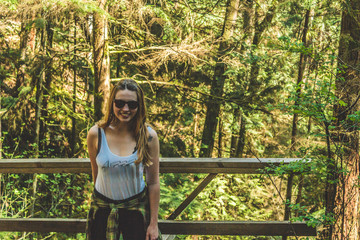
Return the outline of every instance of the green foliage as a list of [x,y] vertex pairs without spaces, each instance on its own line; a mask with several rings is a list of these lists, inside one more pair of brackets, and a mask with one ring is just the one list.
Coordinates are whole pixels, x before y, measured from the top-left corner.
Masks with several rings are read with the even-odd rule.
[[1,5],[8,8],[9,10],[13,11],[15,10],[18,3],[18,0],[1,0],[0,2],[0,6]]
[[290,207],[292,211],[296,212],[301,216],[297,217],[293,217],[290,221],[303,221],[307,223],[307,225],[315,228],[320,226],[326,222],[330,222],[328,221],[334,222],[334,216],[325,214],[325,209],[321,209],[318,211],[311,213],[309,213],[309,209],[305,206],[301,206],[300,204],[289,204]]
[[[305,159],[288,165],[269,166],[259,175],[218,175],[178,218],[184,220],[282,220],[284,204],[289,204],[293,213],[293,220],[305,221],[312,226],[332,221],[336,217],[325,213],[324,189],[327,183],[338,181],[327,179],[328,168],[337,156],[329,159],[326,141],[336,129],[333,106],[349,107],[350,103],[338,98],[335,82],[342,79],[336,77],[351,66],[337,66],[337,52],[341,15],[340,1],[309,1],[265,2],[241,1],[231,46],[224,54],[218,52],[226,9],[227,1],[144,1],[130,1],[120,0],[108,2],[108,11],[101,10],[96,1],[71,0],[63,1],[55,0],[36,3],[30,1],[0,0],[0,8],[4,17],[0,27],[0,62],[1,96],[2,122],[2,158],[62,157],[87,157],[86,146],[87,131],[93,124],[93,92],[95,87],[91,40],[92,28],[90,15],[95,12],[109,19],[108,42],[115,53],[111,53],[111,77],[132,77],[140,81],[147,97],[148,119],[159,135],[161,155],[165,157],[197,157],[200,147],[210,147],[200,142],[206,114],[205,103],[208,99],[216,62],[224,63],[226,78],[223,97],[213,100],[221,102],[220,125],[213,134],[216,144],[213,156],[229,157],[232,143],[239,136],[240,126],[239,115],[245,125],[245,147],[241,157],[298,157]],[[1,217],[28,217],[33,203],[35,217],[74,217],[85,218],[92,186],[89,176],[84,174],[40,174],[36,176],[24,174],[4,174],[1,178],[1,194],[3,198]],[[161,187],[160,218],[166,218],[196,186],[205,175],[161,174]],[[300,176],[304,176],[300,203],[286,202],[278,195],[285,196],[284,181],[288,173],[295,173],[293,195],[299,192]],[[40,123],[40,143],[35,143],[35,113],[40,73],[46,73]],[[262,34],[258,45],[253,44],[256,25],[263,21],[269,7],[276,2],[274,19]],[[290,151],[291,120],[295,113],[299,115],[296,152]],[[300,42],[306,9],[312,9],[307,45]],[[57,233],[35,235],[39,239],[84,239],[84,234],[70,235]],[[348,129],[358,129],[360,112],[355,111],[340,123]],[[299,56],[302,52],[306,57],[306,68],[302,82],[296,86]],[[227,236],[205,236],[198,239],[254,239],[250,237]],[[33,47],[28,41],[25,50],[21,49],[21,39],[27,34],[35,39]],[[45,54],[41,45],[46,34],[53,35]],[[74,68],[76,69],[77,93],[73,94]],[[10,233],[0,233],[0,239],[15,239]],[[72,120],[75,120],[76,136],[72,136]],[[338,167],[337,173],[347,174],[347,169]],[[332,144],[329,151],[343,153]],[[278,237],[259,237],[256,239],[281,239]],[[33,184],[36,179],[37,190],[33,196]],[[177,236],[178,239],[190,239],[190,236]]]
[[1,99],[2,100],[2,104],[3,104],[5,108],[10,108],[16,104],[17,100],[18,99],[13,97],[9,96]]
[[300,174],[304,174],[308,173],[312,170],[316,169],[317,165],[313,167],[315,163],[310,159],[302,159],[297,161],[286,164],[282,163],[278,166],[274,165],[275,164],[270,164],[262,170],[260,172],[267,174],[272,174],[276,176],[282,176],[286,174],[292,174],[290,173]]

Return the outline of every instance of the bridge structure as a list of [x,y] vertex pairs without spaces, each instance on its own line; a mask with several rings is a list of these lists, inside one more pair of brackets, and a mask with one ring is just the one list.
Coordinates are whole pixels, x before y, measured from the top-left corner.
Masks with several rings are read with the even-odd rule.
[[[287,164],[302,160],[298,158],[180,158],[162,158],[160,161],[160,173],[206,173],[208,174],[177,208],[171,213],[167,219],[159,220],[159,229],[167,240],[173,239],[175,235],[225,235],[248,236],[283,236],[283,238],[289,236],[316,236],[317,229],[309,226],[304,222],[292,222],[288,220],[270,221],[183,221],[176,219],[182,212],[211,181],[219,174],[264,174],[261,169]],[[0,173],[16,173],[20,174],[29,173],[37,173],[41,174],[54,173],[86,173],[91,174],[91,167],[89,159],[71,158],[73,159],[57,158],[44,158],[40,159],[0,159]],[[80,233],[85,233],[86,219],[42,218],[0,218],[0,231],[13,232],[57,232]],[[289,188],[286,197],[291,199],[291,187],[289,192]],[[267,174],[273,174],[269,171]]]

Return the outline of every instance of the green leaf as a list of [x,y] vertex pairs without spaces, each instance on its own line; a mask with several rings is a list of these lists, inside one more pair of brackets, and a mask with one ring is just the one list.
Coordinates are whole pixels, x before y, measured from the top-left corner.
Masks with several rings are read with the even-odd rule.
[[348,104],[341,100],[339,100],[339,105],[342,106],[347,106]]

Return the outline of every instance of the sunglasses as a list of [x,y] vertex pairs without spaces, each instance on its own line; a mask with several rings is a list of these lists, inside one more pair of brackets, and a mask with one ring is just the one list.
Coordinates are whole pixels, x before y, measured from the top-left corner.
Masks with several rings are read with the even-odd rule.
[[120,99],[115,99],[114,102],[116,107],[118,108],[122,108],[127,104],[129,108],[130,109],[134,110],[134,109],[138,108],[139,104],[137,101],[124,101]]

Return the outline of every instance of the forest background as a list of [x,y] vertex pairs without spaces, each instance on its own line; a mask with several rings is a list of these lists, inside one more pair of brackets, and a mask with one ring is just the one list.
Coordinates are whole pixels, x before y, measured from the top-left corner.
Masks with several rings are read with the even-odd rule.
[[[358,143],[359,101],[360,0],[268,0],[192,0],[132,0],[47,0],[0,0],[1,157],[6,159],[19,158],[87,158],[86,136],[90,127],[103,116],[104,98],[109,95],[110,85],[123,78],[133,78],[145,89],[149,120],[159,134],[162,157],[296,157],[305,159],[299,163],[276,168],[272,182],[267,175],[241,175],[231,174],[218,176],[178,218],[184,220],[283,220],[286,180],[292,179],[294,185],[292,200],[286,204],[291,210],[290,219],[305,220],[310,225],[319,227],[318,239],[358,239],[359,172]],[[86,174],[0,174],[1,217],[54,217],[85,218],[89,205],[89,197],[93,187],[91,177]],[[201,179],[204,175],[161,174],[160,218],[164,219],[172,212]],[[2,232],[0,239],[84,239],[84,234],[64,234],[6,233]],[[251,237],[189,237],[200,239],[254,239]]]

